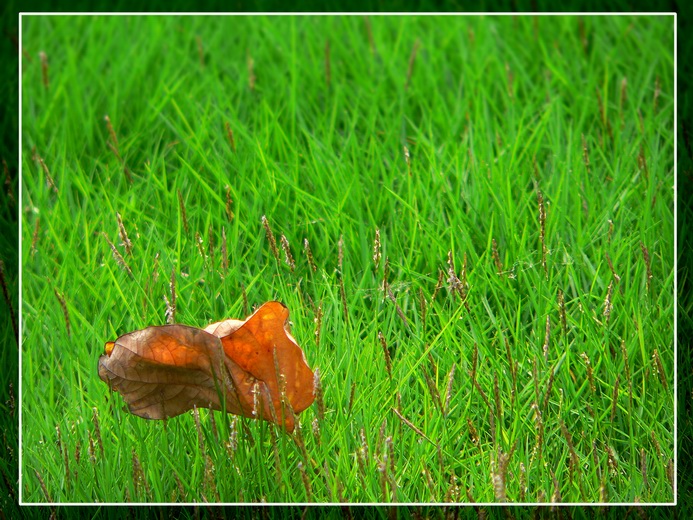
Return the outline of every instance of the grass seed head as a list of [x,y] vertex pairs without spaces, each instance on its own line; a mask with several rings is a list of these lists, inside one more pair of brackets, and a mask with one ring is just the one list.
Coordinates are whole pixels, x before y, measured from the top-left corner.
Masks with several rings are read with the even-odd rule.
[[660,78],[658,75],[655,80],[655,85],[653,99],[653,113],[656,113],[658,108],[658,101],[661,94],[661,85]]
[[320,421],[317,417],[312,420],[311,426],[312,432],[317,445],[321,446],[320,422]]
[[134,278],[133,274],[130,268],[125,261],[123,257],[112,242],[106,234],[105,232],[101,234],[107,242],[112,252],[113,257],[118,265],[125,271],[126,271],[131,278]]
[[41,60],[42,79],[44,87],[47,90],[49,87],[49,80],[48,63],[47,54],[43,51],[39,51],[40,62]]
[[453,385],[456,366],[454,362],[449,373],[448,378],[446,389],[444,408],[444,412],[443,413],[446,418],[449,413],[450,409],[450,405],[452,394]]
[[227,120],[225,123],[225,128],[227,139],[231,148],[234,153],[236,152],[236,145],[234,137],[233,131],[231,128],[230,124]]
[[551,503],[558,503],[562,502],[562,497],[560,491],[560,486],[555,476],[554,471],[550,470],[553,486],[553,491],[551,499]]
[[276,240],[272,231],[268,220],[264,214],[261,219],[262,224],[265,230],[266,235],[272,254],[277,261],[280,260],[276,242]]
[[219,436],[216,422],[214,414],[211,403],[208,404],[209,413],[208,415],[210,423],[210,428],[212,431],[213,436],[217,444],[219,440]]
[[236,452],[238,447],[238,416],[234,415],[231,420],[229,427],[229,439],[227,445],[227,450],[231,459],[232,459]]
[[176,488],[178,492],[178,497],[179,501],[185,501],[185,496],[186,496],[184,488],[181,481],[176,472],[173,472],[174,479],[176,483]]
[[643,485],[645,488],[649,488],[649,484],[647,476],[647,461],[645,449],[641,447],[640,454],[640,467],[641,473],[643,480]]
[[651,281],[653,277],[651,267],[650,257],[649,252],[646,246],[640,241],[640,245],[645,263],[646,267],[646,288],[649,293],[651,286]]
[[666,466],[666,474],[670,484],[672,490],[672,494],[674,493],[675,487],[675,476],[676,478],[674,467],[674,463],[672,459],[669,459]]
[[295,262],[293,256],[291,252],[290,245],[288,240],[283,233],[280,238],[281,246],[284,252],[285,256],[285,262],[289,267],[291,272],[293,273],[295,269]]
[[234,217],[234,213],[232,210],[233,201],[231,197],[231,188],[230,186],[226,186],[226,200],[225,209],[227,217],[230,223],[232,221]]
[[615,477],[618,473],[618,464],[619,460],[616,452],[613,447],[606,443],[607,461],[607,465],[611,474]]
[[310,480],[307,473],[303,463],[300,461],[296,464],[299,470],[306,494],[307,500],[309,502],[313,500],[313,495]]
[[325,407],[324,403],[322,385],[321,381],[319,368],[316,368],[314,374],[314,393],[316,401],[318,413],[318,417],[320,421],[324,421],[325,411]]
[[438,293],[443,286],[444,286],[445,280],[445,274],[443,270],[439,268],[438,278],[437,283],[435,287],[431,298],[431,302],[434,302]]
[[473,444],[478,447],[480,444],[480,438],[477,430],[474,425],[472,421],[468,416],[467,418],[467,422],[469,434],[469,437],[472,443]]
[[228,263],[227,240],[226,234],[225,227],[222,227],[221,246],[221,266],[224,276],[226,276],[228,272]]
[[586,368],[589,384],[592,393],[596,393],[596,387],[594,379],[593,370],[590,359],[586,352],[582,352],[580,355]]
[[314,334],[316,343],[319,347],[320,342],[320,338],[322,322],[323,313],[322,306],[322,301],[318,305],[318,306],[314,320],[315,325],[315,329]]
[[431,441],[419,428],[417,428],[414,424],[401,414],[399,410],[393,407],[392,410],[404,424],[422,438]]
[[583,153],[583,160],[587,173],[590,174],[591,172],[591,167],[587,142],[584,134],[581,134],[582,147]]
[[388,502],[387,484],[388,486],[387,471],[387,456],[386,454],[378,461],[377,468],[379,475],[379,480],[381,487],[382,498],[383,502]]
[[389,282],[390,266],[389,257],[386,257],[383,272],[383,276],[382,289],[384,294],[384,298],[387,297],[389,290]]
[[352,383],[351,388],[349,400],[347,410],[350,414],[353,407],[353,405],[355,396],[356,386],[356,382]]
[[57,439],[56,444],[59,452],[62,455],[65,469],[66,484],[69,488],[71,474],[69,467],[69,459],[68,450],[66,445],[63,441],[59,424],[56,424],[56,431]]
[[395,462],[394,455],[393,440],[392,436],[387,436],[384,441],[384,451],[387,455],[390,461],[390,468],[391,474],[395,474]]
[[89,436],[89,445],[88,450],[90,463],[93,465],[91,466],[95,465],[96,461],[96,452],[94,444],[93,438],[90,433]]
[[651,432],[651,437],[652,443],[655,449],[655,453],[661,458],[665,457],[661,447],[661,446],[657,439],[655,435],[655,431],[653,429]]
[[46,183],[57,195],[58,189],[48,167],[45,161],[41,156],[37,156],[37,160],[44,174]]
[[433,402],[435,407],[442,413],[440,398],[440,396],[436,385],[432,378],[426,369],[422,366],[422,370],[430,396]]
[[121,240],[121,244],[125,249],[126,254],[132,255],[132,244],[129,238],[121,217],[120,213],[116,212],[117,222],[118,223],[119,235]]
[[546,238],[546,218],[547,214],[544,200],[542,192],[537,188],[537,196],[539,212],[540,235],[541,249],[542,250],[541,257],[541,263],[546,277],[548,280],[548,272],[546,258],[547,253]]
[[391,381],[392,379],[392,366],[390,354],[385,338],[382,332],[378,330],[378,338],[382,348],[384,356],[386,367],[387,373]]
[[492,241],[492,255],[495,265],[496,269],[496,273],[499,277],[503,275],[504,269],[498,250],[498,246],[495,237]]
[[123,159],[117,147],[114,143],[110,140],[106,142],[107,147],[109,148],[116,158],[121,164],[125,164],[124,163]]
[[613,292],[613,280],[609,283],[607,294],[604,301],[603,308],[603,313],[604,321],[605,325],[608,325],[612,310],[613,306],[612,300]]
[[548,357],[550,344],[551,330],[550,318],[547,314],[545,326],[545,337],[543,345],[543,353],[545,361],[548,361]]
[[133,482],[136,493],[140,486],[144,486],[147,497],[151,494],[149,485],[146,479],[139,459],[136,453],[134,448],[132,448],[132,455],[133,477]]
[[649,180],[649,173],[647,161],[644,147],[643,142],[641,142],[638,155],[637,157],[638,167],[644,176],[645,180]]
[[376,228],[375,235],[373,253],[373,258],[375,269],[377,270],[379,266],[381,259],[381,245],[380,230]]
[[608,502],[608,492],[606,484],[606,483],[603,479],[600,481],[599,492],[599,502],[604,503]]
[[54,293],[58,301],[63,313],[64,318],[66,325],[66,330],[69,339],[71,336],[71,324],[69,315],[66,303],[64,297],[54,288]]
[[250,308],[249,304],[246,290],[245,286],[242,282],[241,284],[241,288],[243,304],[243,312],[246,317],[250,314]]
[[[549,404],[549,400],[551,397],[551,391],[553,388],[553,383],[556,372],[556,365],[555,365],[549,369],[549,380],[546,384],[546,393],[544,396],[544,403],[541,410],[546,410],[546,408]],[[561,396],[563,395],[563,391],[561,388]],[[555,363],[558,364],[558,362]],[[560,405],[559,408],[560,410]]]
[[435,502],[436,495],[435,486],[429,470],[425,467],[422,471],[422,475],[424,476],[425,481],[430,493],[430,501]]
[[309,242],[307,238],[304,238],[304,251],[306,255],[309,266],[312,272],[316,272],[317,271],[317,267],[315,263],[312,251]]
[[620,96],[619,107],[622,114],[627,100],[627,88],[628,82],[626,77],[623,77],[620,86]]
[[105,122],[111,143],[117,152],[118,149],[118,141],[116,133],[112,124],[109,116],[106,114],[104,117]]
[[543,420],[542,413],[537,403],[535,402],[530,406],[534,412],[535,425],[537,433],[536,436],[535,450],[541,455],[543,446],[544,426]]
[[176,299],[175,276],[175,267],[173,267],[171,273],[169,285],[171,300],[170,298],[170,302],[164,294],[164,299],[166,303],[166,314],[165,312],[166,321],[169,325],[175,323],[176,307]]
[[38,481],[44,496],[46,500],[46,502],[53,502],[51,496],[48,491],[45,483],[41,475],[38,470],[35,470],[35,475]]
[[361,428],[359,432],[360,437],[361,441],[361,445],[362,453],[364,457],[364,460],[367,461],[369,456],[369,447],[365,433],[365,432],[364,428]]
[[572,483],[573,472],[580,472],[579,458],[575,449],[573,442],[572,436],[562,420],[560,420],[560,425],[561,431],[565,439],[569,449],[570,457],[570,478]]
[[448,279],[447,277],[448,289],[451,294],[455,294],[464,299],[466,295],[464,290],[462,281],[458,277],[455,271],[454,262],[453,258],[452,251],[448,251]]
[[655,371],[657,374],[661,383],[665,390],[668,390],[668,385],[665,371],[659,355],[658,349],[654,349],[652,357],[654,365]]
[[[607,262],[612,273],[613,278],[616,282],[618,284],[621,280],[621,278],[616,272],[611,259],[608,253],[606,253],[605,257],[606,255]],[[610,233],[611,235],[611,231],[610,229]]]
[[189,226],[188,222],[186,209],[184,199],[179,189],[177,192],[182,221],[183,225],[186,235],[190,234],[189,233]]
[[495,411],[499,418],[502,418],[503,414],[503,410],[500,395],[498,375],[496,371],[494,374],[494,393]]
[[204,246],[202,237],[198,230],[195,233],[195,243],[198,250],[198,252],[202,258],[204,262],[205,267],[207,263],[207,257]]
[[103,444],[98,415],[98,411],[96,407],[92,407],[92,419],[94,426],[94,432],[96,437],[102,459],[104,456],[104,446]]
[[343,235],[340,235],[340,237],[338,243],[338,269],[341,275],[343,273],[344,251],[343,252],[344,246],[344,242]]

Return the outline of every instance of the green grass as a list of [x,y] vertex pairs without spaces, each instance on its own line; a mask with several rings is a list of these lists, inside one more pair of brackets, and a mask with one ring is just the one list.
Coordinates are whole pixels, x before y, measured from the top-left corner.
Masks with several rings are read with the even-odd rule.
[[[235,502],[381,502],[508,501],[667,502],[674,500],[666,466],[673,462],[673,259],[673,21],[665,17],[452,18],[409,17],[387,18],[223,18],[24,18],[22,88],[23,500],[30,502],[214,501]],[[244,290],[251,307],[276,298],[290,308],[294,336],[322,377],[326,414],[318,424],[315,405],[300,415],[305,452],[292,437],[267,424],[200,410],[202,444],[191,413],[160,423],[125,414],[122,399],[98,379],[96,364],[105,342],[133,330],[164,322],[171,272],[176,283],[176,322],[200,327],[227,317],[244,317]],[[266,215],[277,239],[285,234],[296,262],[295,270],[273,255],[260,220]],[[107,113],[132,182],[108,144]],[[119,244],[117,211],[133,245],[131,255]],[[450,290],[449,250],[465,296]],[[133,276],[119,266],[103,234],[116,245]],[[380,231],[383,257],[377,266],[373,259],[375,229]],[[539,190],[543,197],[546,255],[543,267]],[[311,271],[302,245],[308,238],[318,271]],[[47,55],[49,87],[43,85],[39,50]],[[226,234],[228,269],[222,268],[221,235]],[[390,379],[379,332],[393,361]],[[38,157],[42,158],[57,188],[53,191]],[[321,332],[316,343],[317,308],[322,308]],[[225,123],[234,131],[235,152],[226,136]],[[327,82],[325,48],[329,38],[330,74]],[[663,373],[658,374],[652,357],[657,349]],[[609,319],[603,313],[612,282]],[[236,431],[236,450],[229,449],[231,429]],[[250,88],[249,58],[253,62],[254,88]],[[393,298],[382,289],[385,276]]]

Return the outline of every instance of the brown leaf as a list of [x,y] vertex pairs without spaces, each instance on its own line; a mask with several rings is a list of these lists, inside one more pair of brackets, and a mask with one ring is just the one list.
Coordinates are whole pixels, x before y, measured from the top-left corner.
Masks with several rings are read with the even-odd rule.
[[[163,419],[177,416],[197,406],[226,411],[235,414],[283,424],[287,431],[294,431],[294,415],[306,409],[313,401],[313,373],[308,366],[303,352],[287,329],[289,310],[280,302],[267,302],[245,321],[230,319],[212,324],[203,329],[182,325],[153,326],[123,335],[114,342],[108,342],[98,364],[99,377],[123,396],[132,414],[149,419]],[[261,410],[255,410],[255,403],[261,403]],[[282,382],[278,380],[277,369]]]

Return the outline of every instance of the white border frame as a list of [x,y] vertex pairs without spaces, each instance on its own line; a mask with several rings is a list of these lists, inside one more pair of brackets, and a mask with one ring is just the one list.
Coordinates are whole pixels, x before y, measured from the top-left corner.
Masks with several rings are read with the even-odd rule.
[[[626,12],[622,13],[600,12],[553,12],[549,13],[529,12],[482,12],[478,13],[464,12],[439,13],[435,12],[378,12],[274,12],[155,12],[19,12],[18,78],[19,94],[18,114],[19,118],[18,179],[18,211],[19,233],[18,237],[19,267],[19,368],[18,381],[19,423],[19,467],[18,502],[21,506],[198,506],[202,504],[206,507],[233,506],[258,506],[263,507],[286,506],[340,506],[365,506],[407,507],[411,506],[434,507],[559,507],[648,506],[658,507],[674,506],[678,505],[678,369],[678,256],[678,133],[678,59],[677,44],[678,12]],[[621,502],[617,503],[607,502],[524,502],[520,503],[478,502],[431,503],[375,502],[371,503],[349,502],[291,502],[285,503],[229,502],[210,503],[190,502],[99,502],[92,503],[70,502],[23,502],[23,473],[22,426],[23,413],[22,398],[22,335],[23,325],[22,270],[23,266],[22,249],[22,87],[22,20],[24,16],[145,16],[150,17],[181,16],[237,16],[241,17],[260,16],[295,17],[315,16],[326,17],[346,16],[350,17],[367,16],[379,17],[386,16],[456,16],[519,17],[538,16],[542,17],[641,16],[673,17],[674,93],[674,183],[673,187],[674,219],[674,376],[673,392],[674,412],[674,467],[673,502],[655,502],[641,503]]]

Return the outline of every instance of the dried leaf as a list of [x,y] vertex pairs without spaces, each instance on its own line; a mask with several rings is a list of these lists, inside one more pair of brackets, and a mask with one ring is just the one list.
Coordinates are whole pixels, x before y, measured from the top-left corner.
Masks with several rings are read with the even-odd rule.
[[[294,429],[294,413],[299,413],[311,405],[314,399],[312,371],[308,366],[303,352],[287,329],[289,310],[280,302],[267,302],[245,321],[230,319],[209,325],[205,330],[179,324],[151,327],[123,335],[114,342],[108,342],[98,364],[99,377],[122,396],[128,405],[130,413],[148,419],[163,419],[177,416],[195,407],[209,408],[283,424],[288,432]],[[284,381],[280,386],[275,368],[275,349],[280,376]],[[255,399],[254,390],[261,392],[260,399]],[[261,403],[261,410],[255,410],[255,403]]]

